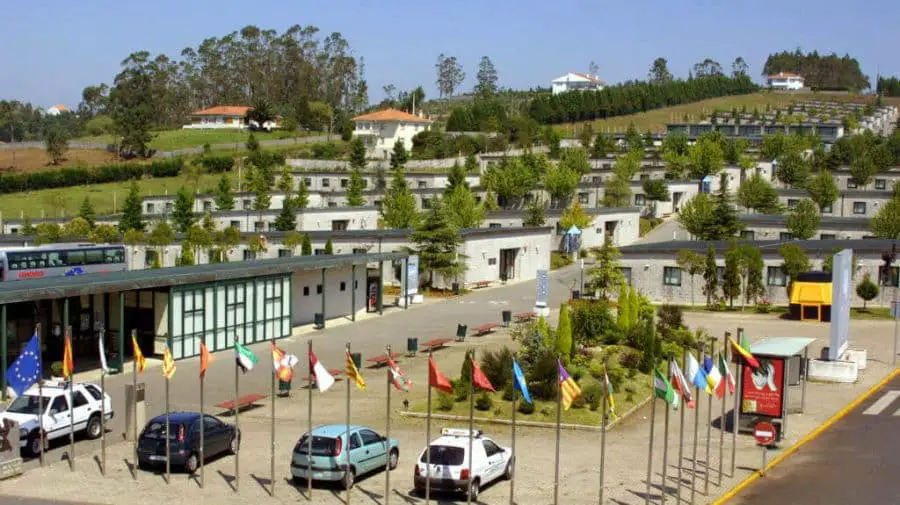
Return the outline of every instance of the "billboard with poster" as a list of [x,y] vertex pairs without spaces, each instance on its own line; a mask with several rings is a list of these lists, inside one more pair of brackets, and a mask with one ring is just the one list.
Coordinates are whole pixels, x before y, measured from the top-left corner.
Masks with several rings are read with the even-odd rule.
[[784,394],[784,371],[785,361],[779,358],[757,357],[761,366],[755,370],[748,366],[743,367],[741,394],[741,414],[760,415],[778,418],[783,416]]

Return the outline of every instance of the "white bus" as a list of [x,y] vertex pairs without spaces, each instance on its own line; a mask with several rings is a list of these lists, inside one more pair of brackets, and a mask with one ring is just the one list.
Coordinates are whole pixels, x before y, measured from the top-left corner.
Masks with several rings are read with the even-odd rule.
[[76,244],[57,244],[42,246],[7,248],[0,249],[0,280],[5,281],[61,276],[72,276],[88,274],[123,271],[127,269],[124,246],[114,245]]

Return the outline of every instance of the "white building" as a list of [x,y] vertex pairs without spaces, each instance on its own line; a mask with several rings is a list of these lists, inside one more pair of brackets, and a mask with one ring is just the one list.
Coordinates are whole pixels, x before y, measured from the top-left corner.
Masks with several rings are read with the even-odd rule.
[[779,72],[778,74],[768,75],[767,78],[767,85],[771,88],[777,90],[798,90],[804,88],[804,78],[801,76],[796,74],[784,72]]
[[369,155],[376,158],[388,159],[395,143],[398,140],[402,141],[407,150],[412,150],[412,137],[421,132],[427,130],[432,121],[428,119],[398,110],[390,108],[358,116],[352,119],[355,125],[354,135],[363,139],[367,148]]
[[72,112],[69,108],[61,104],[57,104],[45,110],[47,115],[54,116],[58,116],[63,113]]
[[243,129],[247,128],[262,129],[268,131],[279,127],[278,120],[274,119],[267,121],[261,126],[255,121],[246,118],[248,112],[254,108],[247,106],[243,106],[221,105],[195,111],[191,113],[191,124],[184,125],[182,129]]
[[552,92],[554,95],[565,92],[572,91],[598,91],[604,89],[604,83],[596,76],[583,73],[570,72],[565,75],[552,80]]

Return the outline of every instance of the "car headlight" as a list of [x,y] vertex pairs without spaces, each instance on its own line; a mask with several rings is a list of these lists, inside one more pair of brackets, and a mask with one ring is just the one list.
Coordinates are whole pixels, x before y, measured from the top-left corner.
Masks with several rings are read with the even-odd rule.
[[20,433],[19,431],[20,437],[21,438],[26,438],[28,434],[28,430],[24,428],[20,428]]

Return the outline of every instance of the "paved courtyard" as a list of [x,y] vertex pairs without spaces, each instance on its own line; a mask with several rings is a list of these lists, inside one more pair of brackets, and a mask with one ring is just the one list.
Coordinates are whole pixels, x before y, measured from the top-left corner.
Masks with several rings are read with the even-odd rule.
[[[48,456],[48,467],[39,469],[36,461],[27,462],[28,472],[20,478],[0,483],[0,495],[114,504],[131,502],[137,497],[173,505],[204,503],[303,503],[305,490],[295,488],[288,483],[290,452],[300,435],[307,430],[307,389],[296,389],[292,398],[276,399],[275,498],[269,496],[269,400],[262,401],[260,407],[241,414],[240,423],[244,438],[240,460],[240,490],[234,493],[234,459],[230,455],[208,463],[204,490],[184,474],[175,474],[167,485],[162,476],[141,471],[136,481],[131,477],[132,443],[121,441],[124,429],[123,390],[132,377],[128,374],[109,378],[107,384],[118,412],[110,427],[107,452],[108,476],[102,477],[98,469],[99,441],[76,443],[76,471],[70,472],[63,457],[68,446],[55,447]],[[476,291],[461,298],[390,311],[355,324],[333,325],[326,330],[279,342],[280,346],[302,357],[298,370],[305,371],[306,344],[310,337],[320,361],[330,368],[343,368],[343,349],[348,340],[364,359],[384,352],[386,344],[405,352],[407,336],[424,339],[454,336],[457,322],[471,326],[499,320],[501,310],[530,311],[534,300],[534,281]],[[789,417],[787,444],[793,443],[889,372],[893,324],[885,321],[851,321],[851,346],[869,350],[869,366],[854,385],[809,384],[806,413]],[[391,435],[400,441],[401,455],[399,468],[391,474],[391,487],[386,497],[383,471],[361,480],[353,492],[353,503],[424,503],[423,499],[409,496],[414,461],[425,442],[424,421],[399,416],[404,396],[414,405],[425,397],[426,359],[422,356],[398,360],[415,384],[410,394],[392,393]],[[609,432],[607,441],[606,502],[621,504],[644,503],[649,408],[644,408]],[[599,432],[566,430],[561,437],[560,504],[597,504],[599,451]],[[554,431],[540,428],[518,428],[517,504],[551,504],[553,492]],[[691,327],[701,326],[717,337],[742,325],[754,341],[767,336],[809,336],[817,339],[809,355],[816,356],[828,337],[828,324],[800,323],[752,314],[686,313],[686,321]],[[352,423],[369,425],[384,434],[386,423],[386,370],[362,369],[370,387],[364,392],[352,391]],[[718,486],[718,432],[713,428],[711,481],[708,496],[700,484],[697,503],[706,503],[759,466],[759,452],[750,436],[738,436],[737,473]],[[215,356],[206,380],[206,410],[234,395],[233,353],[225,351]],[[171,410],[198,410],[197,360],[181,361],[171,385]],[[486,337],[472,338],[435,354],[440,367],[449,375],[457,375],[465,348],[500,346],[510,341],[503,330]],[[313,391],[314,424],[344,423],[345,381],[323,394]],[[253,347],[260,360],[258,367],[241,378],[241,392],[269,393],[270,377],[267,344]],[[164,411],[164,389],[160,368],[149,368],[140,380],[147,383],[147,414],[154,415]],[[553,307],[566,298],[581,274],[574,268],[552,274],[550,295]],[[669,436],[668,483],[671,504],[676,490],[678,412],[672,412]],[[654,485],[651,498],[658,503],[662,471],[663,415],[657,415],[655,428]],[[509,502],[509,483],[502,482],[482,490],[481,503],[497,504]],[[334,487],[315,486],[312,503],[343,503],[344,494]],[[510,427],[501,425],[478,426],[502,444],[509,444]],[[684,461],[689,468],[693,434],[693,411],[687,411]],[[700,403],[700,467],[702,471],[706,434],[706,400]],[[730,436],[726,436],[725,469],[730,470]],[[451,423],[434,421],[433,432]],[[721,406],[714,402],[714,427]],[[685,471],[686,485],[690,486],[690,473]]]

